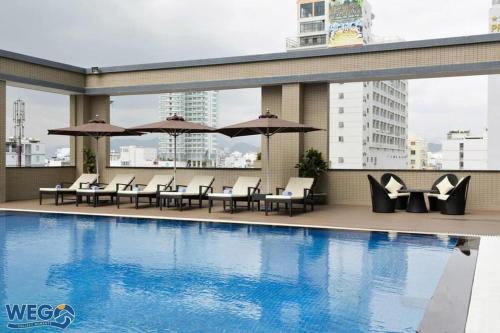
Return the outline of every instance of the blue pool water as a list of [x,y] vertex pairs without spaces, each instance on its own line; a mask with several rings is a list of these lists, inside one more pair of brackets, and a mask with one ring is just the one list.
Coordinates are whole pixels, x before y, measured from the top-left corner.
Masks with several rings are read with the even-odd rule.
[[[64,332],[414,332],[421,320],[428,302],[440,278],[456,240],[419,235],[315,230],[311,229],[168,221],[64,215],[0,213],[0,331],[7,331],[8,320],[4,304],[68,304],[76,311],[76,318]],[[27,331],[42,332],[58,332],[57,328],[40,327]]]

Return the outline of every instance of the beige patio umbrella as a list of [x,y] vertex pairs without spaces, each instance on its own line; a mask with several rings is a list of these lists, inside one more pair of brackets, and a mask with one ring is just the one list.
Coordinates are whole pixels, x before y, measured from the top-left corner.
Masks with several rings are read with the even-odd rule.
[[280,119],[275,115],[271,114],[268,108],[265,115],[260,115],[258,119],[232,125],[218,129],[217,132],[231,137],[247,136],[260,134],[266,137],[267,164],[266,179],[267,192],[269,192],[270,185],[269,182],[269,174],[270,158],[269,153],[270,137],[279,133],[304,133],[322,130],[311,126]]
[[85,124],[71,127],[56,129],[49,130],[47,134],[52,135],[81,136],[85,136],[92,137],[96,140],[97,144],[96,157],[96,168],[98,180],[99,182],[99,140],[101,137],[124,136],[138,136],[144,134],[136,131],[127,130],[127,129],[109,124],[102,120],[96,115],[95,119],[92,120]]
[[174,187],[176,184],[176,176],[177,154],[177,137],[180,135],[190,133],[211,133],[215,131],[215,129],[201,124],[186,121],[183,117],[175,115],[170,117],[169,117],[164,121],[157,122],[149,124],[142,125],[130,128],[128,130],[150,133],[164,133],[169,135],[174,138]]

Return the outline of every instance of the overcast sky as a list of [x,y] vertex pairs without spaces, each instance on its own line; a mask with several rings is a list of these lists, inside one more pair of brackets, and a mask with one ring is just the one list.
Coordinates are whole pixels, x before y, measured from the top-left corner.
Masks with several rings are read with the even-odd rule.
[[[285,51],[285,39],[296,34],[296,0],[241,0],[237,1],[217,0],[204,1],[198,0],[173,1],[169,0],[15,0],[0,0],[2,9],[0,13],[0,49],[17,52],[86,67],[168,61]],[[397,36],[409,40],[487,33],[488,29],[488,11],[492,0],[423,0],[417,1],[395,0],[371,0],[375,17],[373,33],[383,36]],[[410,82],[410,130],[428,139],[443,137],[450,127],[470,128],[477,132],[486,126],[487,81],[485,77],[470,77],[433,80],[416,80]],[[66,138],[45,138],[45,129],[67,125],[67,96],[54,96],[8,88],[8,111],[16,97],[26,99],[28,109],[26,133],[30,136],[40,137],[52,147],[66,144]],[[112,118],[116,124],[130,125],[158,119],[158,97],[152,96],[115,97]],[[259,90],[223,91],[220,98],[221,112],[219,125],[251,118],[260,112]],[[55,116],[48,118],[46,110],[51,110]]]

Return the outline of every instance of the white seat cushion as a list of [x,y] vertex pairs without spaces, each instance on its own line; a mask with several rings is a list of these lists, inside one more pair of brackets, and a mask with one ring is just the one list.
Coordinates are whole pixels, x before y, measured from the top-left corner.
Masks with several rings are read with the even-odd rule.
[[446,194],[450,192],[455,186],[452,185],[448,178],[449,177],[445,177],[440,183],[436,185],[436,187],[439,191],[440,194]]
[[158,188],[158,185],[166,185],[166,186],[171,184],[173,180],[173,176],[171,175],[155,175],[149,182],[145,188],[141,191],[142,193],[151,192],[156,192]]
[[445,201],[449,198],[449,195],[443,194],[439,194],[438,196],[438,200]]
[[245,198],[247,197],[246,193],[245,195],[240,194],[228,193],[210,193],[209,192],[208,197],[213,198]]
[[[314,178],[291,177],[283,193],[292,193],[291,198],[296,199],[302,199],[304,196],[304,189],[311,189],[314,183]],[[285,198],[290,198],[290,196],[280,195],[273,195],[265,197],[268,198],[274,197],[274,199]]]
[[76,189],[68,188],[59,188],[61,189],[53,188],[40,188],[39,190],[42,192],[51,192],[68,193],[75,193],[76,191]]
[[401,184],[392,177],[391,176],[390,180],[385,187],[391,194],[398,194],[398,191],[402,189],[400,188],[403,188],[403,185]]
[[304,196],[296,197],[292,196],[278,195],[266,195],[266,199],[276,200],[280,200],[287,201],[297,199],[302,199],[303,197]]
[[118,194],[123,195],[152,195],[156,194],[156,191],[127,191],[122,190],[118,191]]
[[115,190],[97,189],[96,190],[92,189],[78,189],[76,192],[79,194],[86,194],[90,195],[95,194],[115,194],[116,192]]
[[208,194],[209,197],[216,198],[243,198],[248,196],[248,188],[255,188],[259,185],[260,181],[260,177],[239,177],[232,189],[231,193],[212,193]]

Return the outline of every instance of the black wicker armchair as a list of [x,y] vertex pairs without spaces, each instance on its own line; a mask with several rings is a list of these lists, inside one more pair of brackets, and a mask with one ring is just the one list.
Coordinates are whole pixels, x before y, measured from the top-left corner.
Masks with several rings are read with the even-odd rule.
[[438,191],[437,185],[447,177],[448,177],[449,182],[454,186],[458,183],[458,179],[456,175],[452,174],[445,174],[441,176],[440,176],[434,183],[431,188],[432,193],[428,195],[429,206],[429,210],[432,211],[441,211],[439,199],[438,201],[438,195],[439,189]]
[[440,202],[441,213],[447,215],[464,215],[465,211],[468,193],[469,184],[472,176],[468,176],[461,181],[460,181],[447,197],[445,201],[438,197],[438,199]]
[[[394,174],[390,173],[385,173],[381,178],[381,184],[385,189],[385,186],[389,183],[391,178],[393,178],[399,183],[403,186],[400,190],[406,190],[407,188],[406,184],[404,182],[401,178]],[[398,197],[396,201],[396,210],[406,210],[408,204],[409,196],[410,195],[407,194],[399,196]]]
[[370,175],[368,175],[368,178],[370,185],[372,204],[372,209],[374,213],[394,213],[396,206],[397,198],[393,198],[389,197],[389,193],[377,180]]

